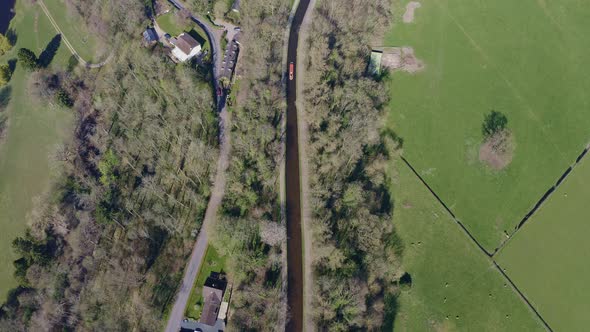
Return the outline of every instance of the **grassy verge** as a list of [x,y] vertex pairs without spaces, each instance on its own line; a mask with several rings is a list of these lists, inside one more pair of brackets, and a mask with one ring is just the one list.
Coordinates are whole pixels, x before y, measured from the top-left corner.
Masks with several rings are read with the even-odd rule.
[[585,330],[587,326],[587,314],[590,310],[590,303],[588,299],[587,282],[590,278],[590,267],[585,260],[584,254],[590,252],[590,243],[587,238],[590,231],[587,203],[590,196],[590,188],[587,181],[590,180],[590,161],[586,158],[573,171],[554,194],[548,199],[542,207],[510,241],[499,254],[497,260],[516,284],[528,297],[553,329],[557,331],[578,331]]
[[213,246],[209,245],[206,252],[204,259],[190,294],[186,309],[185,310],[185,316],[192,319],[197,320],[200,318],[203,303],[202,292],[202,286],[204,285],[205,281],[211,272],[220,272],[225,270],[226,257],[220,256]]
[[389,303],[389,309],[396,308],[398,312],[390,326],[396,331],[542,331],[543,327],[526,305],[511,288],[490,260],[472,243],[430,193],[408,168],[401,164],[394,188],[394,196],[397,202],[394,215],[397,231],[404,244],[403,261],[403,269],[411,275],[412,287],[402,291],[397,303]]
[[[13,260],[17,258],[11,248],[12,239],[24,232],[27,219],[33,208],[35,198],[48,190],[52,177],[58,174],[55,164],[51,162],[55,146],[66,138],[73,119],[72,115],[66,111],[44,103],[35,102],[30,96],[28,89],[28,79],[31,75],[18,65],[8,86],[4,88],[9,90],[7,112],[8,124],[7,135],[0,143],[0,226],[2,230],[0,237],[0,276],[0,301],[4,300],[8,290],[16,285],[13,279]],[[38,56],[55,35],[55,31],[44,14],[38,6],[32,6],[23,1],[18,1],[16,7],[16,16],[11,22],[11,28],[15,30],[18,36],[17,44],[9,53],[0,58],[0,64],[14,58],[19,48],[24,47],[32,49]],[[65,66],[69,57],[67,50],[62,44],[52,63],[53,67]]]

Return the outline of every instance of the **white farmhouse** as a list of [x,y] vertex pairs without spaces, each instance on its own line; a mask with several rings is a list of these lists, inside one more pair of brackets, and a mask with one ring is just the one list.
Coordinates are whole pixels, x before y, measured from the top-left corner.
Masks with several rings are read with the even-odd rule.
[[188,60],[195,56],[201,51],[201,47],[200,43],[187,33],[181,33],[176,39],[171,41],[175,47],[172,51],[172,55],[177,58],[181,63]]

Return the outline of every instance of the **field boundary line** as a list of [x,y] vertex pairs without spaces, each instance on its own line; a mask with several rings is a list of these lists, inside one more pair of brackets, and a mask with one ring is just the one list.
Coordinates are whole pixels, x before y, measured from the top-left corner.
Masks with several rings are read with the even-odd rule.
[[[455,222],[471,240],[486,256],[489,260],[511,286],[511,287],[541,322],[548,331],[553,332],[553,331],[549,325],[532,304],[502,269],[496,261],[494,260],[493,255],[488,252],[456,217],[454,214],[436,193],[420,175],[408,161],[405,157],[401,156],[402,160],[406,165],[416,176],[451,216]],[[584,151],[583,155],[587,152],[588,148]]]
[[504,277],[510,284],[512,289],[516,292],[519,296],[529,307],[543,324],[548,331],[553,332],[552,328],[549,325],[541,315],[532,304],[520,290],[507,274],[504,271],[498,263],[493,259],[491,259],[491,260],[496,268]]
[[517,233],[519,230],[525,226],[531,218],[542,206],[559,187],[572,172],[575,168],[584,158],[587,154],[590,149],[590,142],[579,155],[578,155],[573,164],[570,165],[562,174],[555,183],[555,184],[548,189],[534,205],[530,211],[524,216],[507,239],[504,240],[494,251],[491,256],[494,257],[504,248]]
[[456,224],[460,227],[463,231],[476,245],[485,255],[491,258],[492,254],[485,249],[469,231],[450,209],[444,202],[429,185],[416,170],[408,161],[405,157],[401,156],[402,160],[418,178],[429,191],[451,216]]

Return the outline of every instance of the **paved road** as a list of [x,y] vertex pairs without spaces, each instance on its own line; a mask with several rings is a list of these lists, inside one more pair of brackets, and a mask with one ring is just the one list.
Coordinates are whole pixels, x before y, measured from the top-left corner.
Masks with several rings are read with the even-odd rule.
[[74,48],[69,41],[66,36],[59,27],[42,0],[39,0],[38,2],[40,6],[50,21],[50,22],[56,30],[61,36],[64,43],[74,57],[76,57],[79,63],[86,67],[91,68],[99,68],[103,66],[111,60],[112,54],[105,60],[99,63],[95,64],[90,63],[84,60],[78,53]]
[[[287,106],[286,165],[286,194],[287,216],[287,249],[288,279],[287,300],[289,311],[289,320],[286,326],[286,331],[303,331],[303,289],[304,285],[301,216],[301,194],[300,171],[298,125],[296,102],[296,79],[287,81]],[[292,23],[288,42],[287,63],[293,63],[297,68],[297,51],[299,39],[299,31],[309,5],[310,0],[301,0],[296,10]]]
[[[216,95],[216,102],[219,113],[220,138],[220,153],[217,165],[216,176],[214,181],[212,193],[207,207],[203,224],[198,235],[179,290],[169,317],[165,331],[168,332],[175,332],[179,331],[181,322],[184,317],[184,313],[190,294],[193,285],[203,260],[208,243],[208,232],[213,226],[217,216],[217,212],[222,200],[226,184],[226,171],[229,164],[229,155],[231,148],[231,144],[229,135],[226,130],[229,124],[230,119],[226,104],[227,97],[224,91],[221,97]],[[219,85],[218,76],[220,63],[218,54],[219,42],[216,38],[217,34],[213,33],[209,26],[195,16],[191,14],[192,20],[198,24],[206,33],[211,45],[213,64],[212,68],[213,74],[214,88],[216,92]],[[169,0],[176,8],[180,9],[184,8],[182,4],[175,0]]]
[[[204,220],[196,241],[179,290],[166,327],[166,332],[175,332],[179,331],[181,321],[184,317],[184,313],[191,290],[204,257],[208,242],[208,230],[211,229],[215,222],[218,209],[223,197],[226,183],[226,171],[229,164],[229,153],[231,148],[230,137],[224,133],[221,134],[220,154],[217,165],[217,171],[212,194],[208,203]],[[229,120],[229,115],[225,106],[220,113],[220,126],[227,124]]]

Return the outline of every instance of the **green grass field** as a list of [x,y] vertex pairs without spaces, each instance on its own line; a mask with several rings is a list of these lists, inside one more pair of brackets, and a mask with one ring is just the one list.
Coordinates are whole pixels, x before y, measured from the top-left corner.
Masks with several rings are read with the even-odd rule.
[[202,287],[211,272],[219,272],[224,271],[226,257],[220,256],[213,246],[208,246],[203,263],[200,269],[190,294],[186,309],[185,310],[185,316],[192,319],[197,320],[199,319],[201,314],[203,301],[202,294]]
[[68,40],[83,59],[91,63],[103,61],[109,54],[105,54],[110,51],[88,28],[82,18],[72,11],[68,10],[63,0],[43,0],[49,10],[52,16],[66,36]]
[[526,305],[511,288],[486,255],[482,253],[454,222],[432,195],[406,166],[400,163],[398,178],[394,186],[394,196],[396,201],[393,219],[404,246],[403,267],[412,277],[412,288],[402,292],[397,307],[398,313],[394,322],[394,331],[542,331],[543,327]]
[[[510,233],[541,196],[573,161],[590,139],[590,100],[587,96],[590,86],[590,76],[586,73],[590,65],[590,37],[588,33],[590,6],[581,1],[507,0],[424,0],[416,11],[414,23],[404,24],[401,20],[407,0],[395,9],[396,22],[384,41],[385,46],[412,46],[418,58],[424,61],[426,69],[413,75],[400,72],[391,74],[391,99],[389,126],[404,139],[404,155],[480,242],[491,252],[505,237],[504,232]],[[514,134],[516,147],[512,164],[500,171],[493,171],[479,161],[479,147],[482,141],[481,129],[484,116],[492,110],[500,111],[508,116],[508,127]]]
[[[12,239],[24,232],[27,218],[33,207],[33,199],[49,189],[52,176],[57,174],[57,170],[50,160],[56,145],[65,138],[74,117],[67,111],[32,101],[27,91],[29,74],[18,65],[7,88],[11,90],[6,114],[9,122],[6,137],[0,141],[0,226],[2,230],[0,238],[0,302],[4,301],[7,291],[17,285],[12,277],[13,271],[12,261],[17,258],[11,248]],[[0,64],[14,58],[19,47],[26,47],[32,50],[38,55],[55,35],[55,31],[39,7],[26,5],[21,1],[17,1],[15,18],[11,22],[11,27],[16,30],[18,36],[17,45],[7,54],[0,58]],[[66,66],[69,53],[62,44],[52,63],[52,66]]]
[[159,16],[156,20],[161,29],[168,33],[172,36],[175,37],[185,31],[186,27],[182,26],[177,23],[175,15],[175,11],[171,11],[165,14]]
[[587,282],[590,278],[590,266],[586,260],[590,251],[588,213],[588,199],[590,195],[590,188],[588,184],[590,180],[590,161],[586,158],[574,170],[570,175],[529,221],[506,245],[499,254],[497,260],[518,287],[524,292],[540,313],[555,331],[583,331],[588,327],[590,307],[590,293]]

